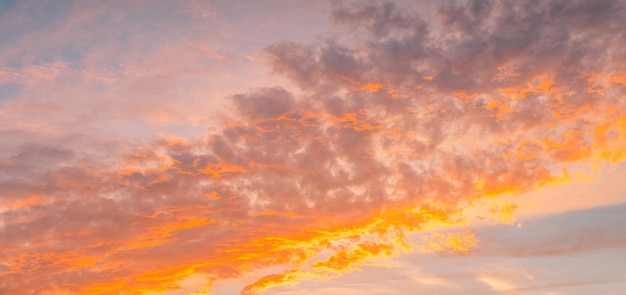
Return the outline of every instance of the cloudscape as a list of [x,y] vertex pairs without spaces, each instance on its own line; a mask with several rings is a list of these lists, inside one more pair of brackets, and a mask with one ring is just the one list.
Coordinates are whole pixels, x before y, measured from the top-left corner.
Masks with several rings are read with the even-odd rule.
[[339,0],[205,1],[0,1],[0,294],[237,294],[241,295],[370,294],[624,294],[626,279],[626,11],[625,1],[343,1]]

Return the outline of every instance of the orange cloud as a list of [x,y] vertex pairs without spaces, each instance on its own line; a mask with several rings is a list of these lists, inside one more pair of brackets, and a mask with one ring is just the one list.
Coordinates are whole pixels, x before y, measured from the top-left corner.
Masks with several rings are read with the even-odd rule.
[[368,91],[373,93],[378,91],[383,88],[383,86],[382,84],[374,83],[368,83],[359,86],[355,89],[359,90],[364,91],[362,90]]
[[374,242],[364,242],[358,244],[352,248],[340,251],[323,261],[316,261],[312,266],[319,269],[327,269],[341,273],[352,270],[352,265],[362,262],[372,257],[388,256],[392,254],[390,245]]
[[467,231],[461,231],[463,232],[441,233],[434,232],[427,240],[428,241],[426,245],[421,247],[421,250],[425,252],[436,251],[466,252],[468,251],[477,244],[477,240],[474,233]]
[[210,175],[215,178],[220,178],[222,174],[227,173],[244,173],[248,171],[244,168],[240,166],[223,164],[217,163],[219,164],[211,164],[209,165],[205,168],[199,171],[201,172]]
[[305,278],[320,278],[320,276],[314,273],[297,270],[290,270],[286,272],[281,274],[276,274],[267,276],[260,279],[254,283],[245,287],[241,292],[240,295],[254,295],[261,291],[269,289],[273,287],[287,284],[291,284],[295,283],[298,279]]
[[619,74],[611,75],[608,79],[610,83],[626,85],[626,74],[622,73]]

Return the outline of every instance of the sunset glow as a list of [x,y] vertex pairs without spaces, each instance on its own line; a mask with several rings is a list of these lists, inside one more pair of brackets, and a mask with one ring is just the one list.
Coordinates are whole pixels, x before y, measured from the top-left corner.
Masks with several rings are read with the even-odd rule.
[[0,1],[0,295],[8,294],[219,294],[260,295],[349,294],[623,294],[626,289],[626,46],[626,1],[380,1],[376,0],[168,1]]

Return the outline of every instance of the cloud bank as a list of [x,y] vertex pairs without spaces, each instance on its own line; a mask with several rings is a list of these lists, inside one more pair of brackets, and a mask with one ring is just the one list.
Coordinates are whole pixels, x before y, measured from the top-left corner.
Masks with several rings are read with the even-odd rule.
[[[442,3],[358,2],[332,1],[333,30],[311,43],[279,41],[261,50],[272,70],[298,87],[271,86],[248,89],[227,98],[231,110],[214,119],[214,128],[201,140],[164,134],[148,142],[113,143],[84,135],[37,131],[27,140],[19,140],[0,148],[0,294],[140,294],[177,289],[181,280],[195,273],[212,282],[275,266],[283,266],[287,271],[261,278],[242,289],[241,294],[255,294],[274,286],[310,278],[331,277],[356,270],[364,260],[415,251],[469,252],[481,237],[467,231],[445,231],[449,228],[467,223],[463,210],[476,202],[503,194],[525,192],[545,185],[565,181],[575,171],[620,163],[626,159],[626,69],[624,3],[619,1],[459,1]],[[31,79],[56,80],[65,67],[54,64],[48,67],[26,67],[22,72],[0,71],[1,83],[17,83]],[[27,125],[4,126],[1,132],[11,139],[34,131]],[[20,110],[21,104],[3,103],[0,115]],[[414,240],[413,233],[427,234],[425,241]],[[507,215],[514,208],[503,206],[500,213]]]

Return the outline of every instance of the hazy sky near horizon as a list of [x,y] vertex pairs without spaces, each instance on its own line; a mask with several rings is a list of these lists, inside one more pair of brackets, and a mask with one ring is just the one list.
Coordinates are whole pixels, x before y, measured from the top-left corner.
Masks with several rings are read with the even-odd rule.
[[626,53],[626,1],[321,1],[293,0],[251,1],[0,1],[0,294],[284,294],[518,294],[522,295],[622,294],[626,287]]

